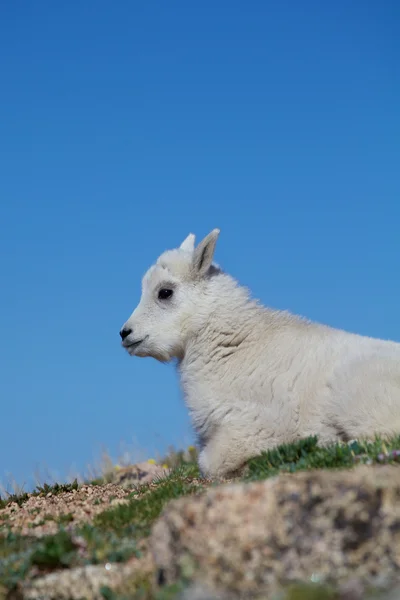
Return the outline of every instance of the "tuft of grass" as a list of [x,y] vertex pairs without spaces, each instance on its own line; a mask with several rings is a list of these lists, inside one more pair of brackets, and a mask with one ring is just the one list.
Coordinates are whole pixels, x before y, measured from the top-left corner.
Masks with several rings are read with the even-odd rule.
[[338,600],[337,591],[332,587],[325,584],[309,583],[304,583],[300,582],[289,586],[285,591],[284,600]]
[[0,496],[0,509],[4,508],[8,505],[12,503],[15,503],[19,505],[17,506],[22,506],[23,503],[27,501],[30,496],[30,494],[26,492],[23,492],[19,493],[7,494],[7,497],[4,497]]
[[351,468],[356,464],[362,463],[367,464],[387,462],[400,462],[400,452],[396,452],[400,447],[400,435],[387,440],[377,437],[372,441],[355,441],[348,443],[340,442],[325,446],[318,446],[318,436],[312,436],[302,439],[290,444],[284,444],[263,453],[249,461],[244,480],[258,480],[267,478],[283,472],[292,473],[299,471],[322,469],[336,469]]
[[51,570],[59,568],[65,568],[70,567],[77,562],[76,557],[78,547],[73,541],[71,535],[63,530],[61,530],[54,535],[44,537],[38,542],[30,557],[30,564],[37,567],[41,570]]
[[36,488],[36,493],[40,495],[46,495],[49,493],[55,495],[66,492],[70,492],[78,489],[79,486],[77,478],[71,483],[61,484],[57,483],[49,485],[45,482],[42,486],[38,485]]

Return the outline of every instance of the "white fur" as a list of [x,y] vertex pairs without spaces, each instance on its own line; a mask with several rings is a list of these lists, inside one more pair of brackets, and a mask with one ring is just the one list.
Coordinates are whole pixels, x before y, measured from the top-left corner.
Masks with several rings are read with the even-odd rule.
[[[184,395],[201,448],[199,462],[202,473],[207,476],[224,476],[238,469],[250,458],[280,443],[287,443],[308,435],[317,434],[321,444],[340,439],[370,438],[377,434],[384,436],[400,433],[400,344],[358,335],[308,321],[288,313],[269,309],[250,298],[249,293],[230,276],[224,273],[212,262],[219,230],[214,230],[195,248],[195,237],[191,233],[178,249],[164,252],[143,278],[141,301],[123,327],[133,330],[122,343],[132,355],[153,357],[163,362],[177,358]],[[173,288],[173,296],[166,300],[157,300],[159,288]],[[139,345],[127,347],[138,340],[143,340]]]

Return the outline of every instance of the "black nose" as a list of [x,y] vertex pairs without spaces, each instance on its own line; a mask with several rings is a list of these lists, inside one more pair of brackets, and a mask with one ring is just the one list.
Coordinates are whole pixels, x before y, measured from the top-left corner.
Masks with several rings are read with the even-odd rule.
[[125,328],[121,329],[119,333],[121,338],[123,340],[132,333],[132,329],[128,329]]

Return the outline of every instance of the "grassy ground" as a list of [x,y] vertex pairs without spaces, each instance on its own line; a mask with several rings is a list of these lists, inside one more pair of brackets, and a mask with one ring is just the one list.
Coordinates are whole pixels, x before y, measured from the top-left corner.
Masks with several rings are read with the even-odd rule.
[[[172,499],[193,494],[200,494],[211,485],[217,485],[200,479],[195,452],[192,448],[189,453],[173,453],[160,461],[174,467],[169,475],[140,488],[140,495],[134,488],[127,502],[113,507],[108,506],[89,523],[81,525],[73,531],[67,531],[68,514],[59,520],[57,533],[39,538],[32,536],[23,536],[17,532],[12,532],[7,518],[0,516],[0,598],[17,589],[19,583],[33,571],[38,574],[90,564],[123,563],[133,556],[141,557],[143,543],[149,535],[152,525],[166,504]],[[293,444],[279,447],[251,460],[242,479],[248,481],[265,479],[279,473],[321,468],[348,469],[360,463],[400,462],[400,435],[386,443],[379,439],[369,443],[334,444],[326,448],[318,448],[316,438],[308,438]],[[287,598],[302,600],[335,599],[334,591],[326,589],[318,592],[319,596],[313,596],[318,590],[314,586],[312,591],[294,587]],[[49,494],[55,495],[79,488],[76,480],[71,484],[38,487],[33,493],[43,497]],[[150,598],[149,581],[144,581],[135,585],[135,592],[129,595],[130,598]],[[22,505],[28,498],[27,494],[0,498],[0,509],[12,502]],[[178,587],[160,591],[159,598],[175,598]],[[126,600],[105,587],[103,597],[109,600]],[[97,480],[96,485],[102,485],[103,481]]]

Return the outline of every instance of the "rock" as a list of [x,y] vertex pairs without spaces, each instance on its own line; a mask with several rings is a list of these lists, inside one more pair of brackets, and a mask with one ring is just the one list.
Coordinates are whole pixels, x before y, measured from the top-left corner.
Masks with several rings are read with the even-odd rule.
[[209,589],[201,583],[197,582],[189,586],[178,596],[177,600],[228,600],[228,599],[213,591]]
[[139,559],[133,558],[123,564],[117,563],[107,563],[103,565],[89,565],[66,570],[57,571],[35,579],[29,580],[22,584],[21,595],[24,600],[82,600],[104,600],[103,589],[107,587],[116,593],[127,594],[129,598],[135,592],[137,584],[150,577],[153,567],[150,555]]
[[148,462],[143,462],[121,468],[114,472],[112,478],[113,482],[125,488],[150,483],[157,479],[164,477],[168,474],[169,470],[166,468],[159,465]]
[[[271,596],[264,593],[259,593],[243,596],[244,600],[279,600],[399,600],[400,596],[400,587],[384,592],[380,591],[377,596],[374,592],[365,592],[364,586],[353,582],[353,586],[351,590],[333,590],[332,588],[314,587],[311,585],[299,587],[300,586],[290,586],[289,588]],[[231,600],[232,596],[228,593],[211,591],[202,584],[196,583],[189,586],[181,593],[177,596],[173,596],[174,600]]]
[[357,580],[358,588],[372,585],[382,589],[400,580],[400,468],[396,466],[367,466],[361,465],[350,471],[310,471],[284,475],[261,482],[227,484],[208,490],[205,494],[176,500],[169,504],[153,528],[150,545],[156,567],[158,581],[167,584],[183,580],[201,583],[232,598],[252,598],[255,593],[277,593],[289,584],[298,581],[329,583],[342,586],[343,594],[357,596],[357,588],[351,589],[350,580]]

